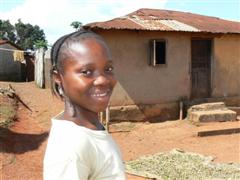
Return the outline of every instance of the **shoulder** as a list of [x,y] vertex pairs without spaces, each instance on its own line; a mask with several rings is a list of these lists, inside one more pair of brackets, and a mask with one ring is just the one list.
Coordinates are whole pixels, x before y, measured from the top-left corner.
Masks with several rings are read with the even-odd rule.
[[[87,143],[88,142],[87,137],[88,137],[86,133],[79,128],[78,127],[77,125],[72,122],[67,121],[63,121],[57,120],[59,121],[53,121],[49,136],[49,141],[52,140],[69,144],[83,143]],[[65,144],[62,143],[58,144],[60,145],[60,146]]]
[[76,125],[70,122],[64,121],[54,121],[51,128],[50,132],[46,151],[45,155],[46,159],[48,157],[52,159],[54,156],[58,159],[63,159],[61,160],[72,158],[76,158],[81,155],[87,155],[90,147],[91,147],[91,142],[87,134],[79,128],[76,127]]

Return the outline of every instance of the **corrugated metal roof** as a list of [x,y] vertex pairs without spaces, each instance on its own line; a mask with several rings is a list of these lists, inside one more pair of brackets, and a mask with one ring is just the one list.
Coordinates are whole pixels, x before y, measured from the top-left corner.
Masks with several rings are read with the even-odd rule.
[[85,28],[96,29],[122,29],[135,30],[168,31],[174,31],[195,32],[199,32],[222,33],[240,33],[240,22],[236,22],[227,20],[224,20],[219,18],[206,16],[195,14],[183,12],[165,10],[153,9],[141,9],[136,11],[125,16],[113,19],[109,21],[101,22],[97,22],[84,25]]
[[169,31],[174,30],[171,27],[164,24],[159,21],[161,20],[156,19],[150,20],[146,19],[146,20],[139,17],[135,15],[127,18],[131,19],[134,23],[135,23],[139,24],[142,28],[144,31],[144,29],[147,30],[156,30]]
[[0,45],[7,44],[9,44],[20,50],[22,50],[22,48],[17,45],[16,44],[11,42],[12,41],[5,40],[1,40],[0,38]]
[[194,27],[180,22],[176,20],[159,20],[160,22],[161,23],[167,26],[172,28],[173,29],[177,31],[186,31],[195,32],[199,32],[200,30]]
[[0,40],[0,44],[5,44],[9,42],[6,40]]
[[[103,22],[96,23],[92,23],[91,28],[110,29],[139,29],[144,30],[144,28],[142,26],[135,23],[130,19],[125,17],[120,17],[122,18],[116,18],[112,20]],[[86,25],[83,27],[87,27]]]

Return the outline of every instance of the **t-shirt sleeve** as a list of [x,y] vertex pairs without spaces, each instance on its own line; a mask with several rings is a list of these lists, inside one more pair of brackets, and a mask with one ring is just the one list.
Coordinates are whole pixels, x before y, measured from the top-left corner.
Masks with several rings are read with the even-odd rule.
[[86,165],[82,164],[79,160],[75,159],[71,159],[64,161],[56,162],[52,164],[48,164],[48,165],[49,166],[45,167],[44,176],[44,180],[87,180],[89,176],[90,172],[90,170]]

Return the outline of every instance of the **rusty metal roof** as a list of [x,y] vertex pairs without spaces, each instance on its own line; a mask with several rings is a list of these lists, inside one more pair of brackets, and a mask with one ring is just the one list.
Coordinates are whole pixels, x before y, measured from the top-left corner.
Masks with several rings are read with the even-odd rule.
[[171,31],[194,32],[199,32],[222,33],[240,33],[240,22],[236,22],[222,19],[215,17],[206,16],[190,13],[174,11],[167,10],[151,9],[140,9],[136,11],[129,14],[125,16],[116,18],[109,21],[101,22],[96,22],[84,25],[85,28],[94,29],[104,29],[108,30],[111,29],[134,30],[140,30],[161,31]]
[[20,50],[21,50],[23,49],[14,43],[8,40],[1,40],[0,38],[0,45],[7,44],[9,44]]
[[0,44],[5,44],[9,42],[6,40],[1,40],[0,38]]

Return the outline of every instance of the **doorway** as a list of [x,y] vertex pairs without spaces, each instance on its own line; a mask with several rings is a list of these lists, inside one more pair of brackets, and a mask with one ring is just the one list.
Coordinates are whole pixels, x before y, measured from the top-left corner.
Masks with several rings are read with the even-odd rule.
[[212,41],[208,39],[192,39],[191,44],[191,85],[192,83],[191,92],[191,99],[208,98],[211,96],[211,53]]

